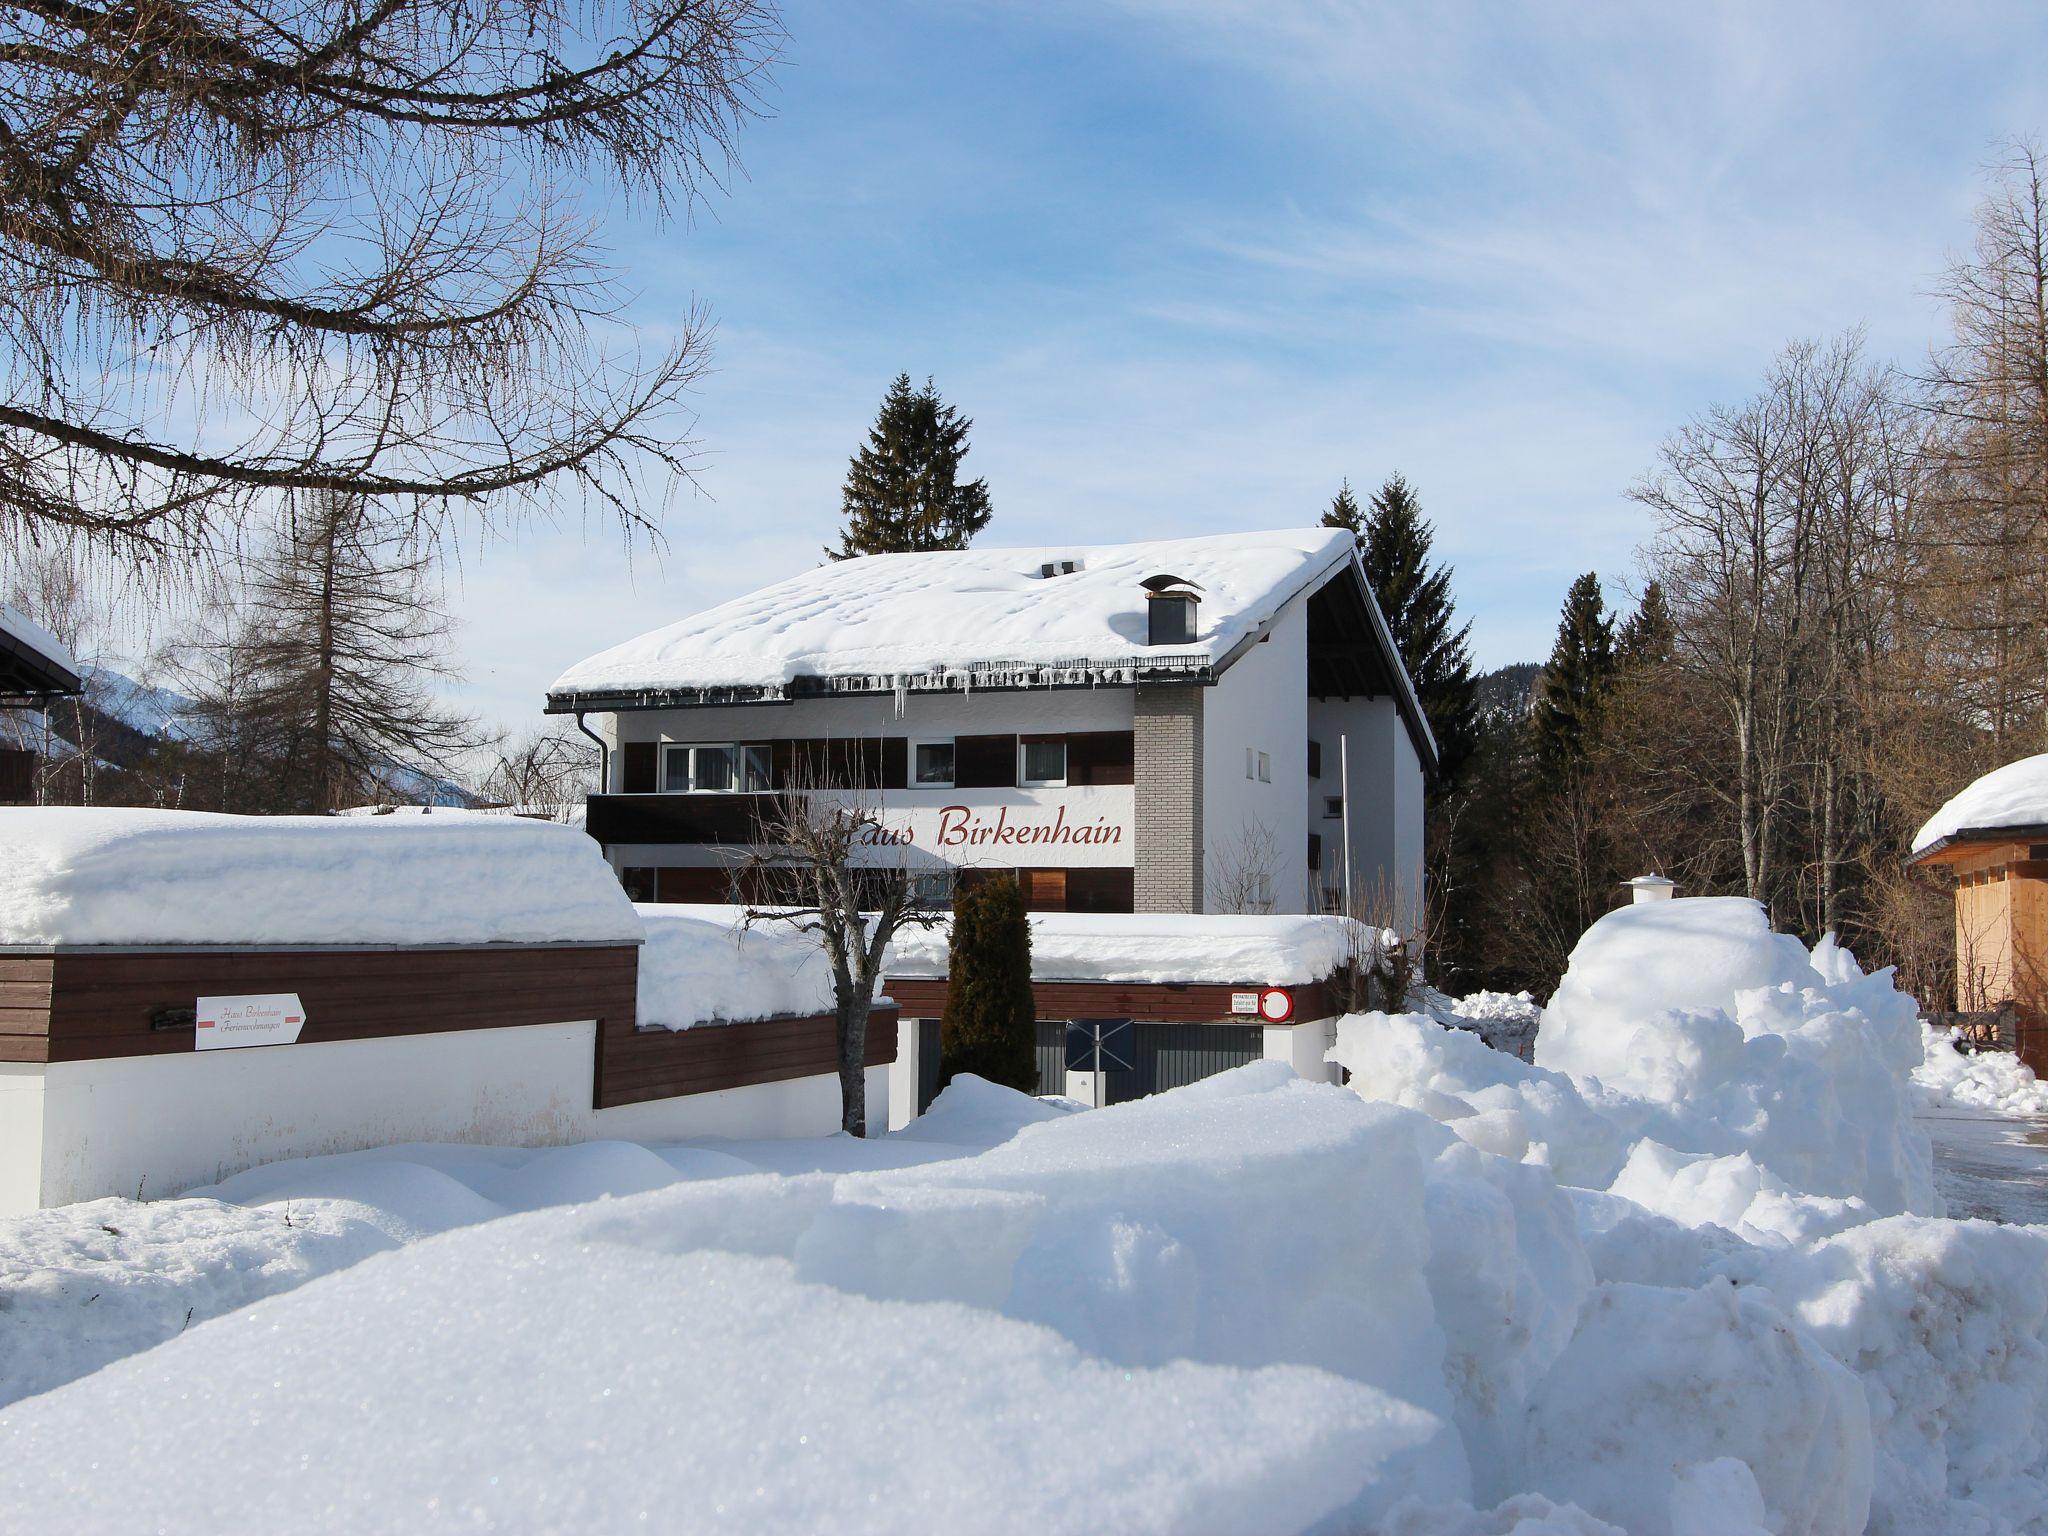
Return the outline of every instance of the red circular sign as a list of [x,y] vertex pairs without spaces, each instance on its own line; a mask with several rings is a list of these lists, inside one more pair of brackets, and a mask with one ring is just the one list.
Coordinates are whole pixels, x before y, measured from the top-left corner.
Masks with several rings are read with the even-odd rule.
[[1267,988],[1260,993],[1258,1007],[1259,1015],[1269,1023],[1281,1023],[1291,1018],[1295,1009],[1290,992],[1280,988]]

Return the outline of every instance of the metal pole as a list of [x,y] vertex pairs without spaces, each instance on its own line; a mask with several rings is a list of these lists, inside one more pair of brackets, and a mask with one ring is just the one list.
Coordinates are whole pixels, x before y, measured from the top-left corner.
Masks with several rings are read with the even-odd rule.
[[1340,733],[1340,783],[1341,833],[1344,843],[1342,868],[1344,915],[1351,918],[1357,915],[1353,904],[1352,841],[1350,832],[1351,804],[1348,779],[1348,735]]

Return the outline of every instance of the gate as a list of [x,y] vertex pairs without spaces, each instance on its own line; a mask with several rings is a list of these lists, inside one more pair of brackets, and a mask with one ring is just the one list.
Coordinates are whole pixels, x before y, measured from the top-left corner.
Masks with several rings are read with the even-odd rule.
[[1260,1059],[1263,1054],[1263,1028],[1257,1025],[1139,1022],[1133,1024],[1133,1069],[1107,1073],[1106,1102],[1113,1105],[1189,1084]]
[[[1263,1028],[1257,1025],[1172,1023],[1137,1021],[1132,1026],[1133,1069],[1107,1072],[1106,1102],[1113,1105],[1191,1083],[1263,1058]],[[1037,1092],[1042,1095],[1065,1094],[1065,1020],[1038,1020],[1036,1030]],[[938,1020],[922,1020],[918,1033],[918,1113],[923,1114],[936,1095],[940,1069]]]

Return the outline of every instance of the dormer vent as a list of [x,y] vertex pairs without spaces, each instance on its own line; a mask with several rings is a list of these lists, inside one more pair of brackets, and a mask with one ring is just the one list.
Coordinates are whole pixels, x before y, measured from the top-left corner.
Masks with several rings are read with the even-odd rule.
[[1083,569],[1080,560],[1068,559],[1043,562],[1040,569],[1041,580],[1063,575],[1073,574]]
[[1178,576],[1163,574],[1146,578],[1142,583],[1147,595],[1147,644],[1151,646],[1188,645],[1194,643],[1198,629],[1197,606],[1200,600],[1196,584]]

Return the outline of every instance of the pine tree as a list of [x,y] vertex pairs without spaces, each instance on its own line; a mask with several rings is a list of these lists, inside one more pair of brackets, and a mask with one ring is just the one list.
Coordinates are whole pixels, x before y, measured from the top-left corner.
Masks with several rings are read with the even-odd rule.
[[892,382],[867,440],[851,460],[842,495],[845,524],[839,549],[826,551],[833,560],[880,553],[963,549],[989,523],[992,509],[985,479],[960,484],[958,478],[972,421],[942,401],[929,377],[922,390],[914,390],[906,372]]
[[1477,683],[1469,649],[1470,624],[1456,627],[1448,566],[1429,564],[1434,533],[1406,479],[1396,473],[1372,498],[1369,510],[1362,517],[1346,481],[1322,519],[1325,526],[1350,528],[1356,533],[1361,562],[1436,741],[1443,786],[1454,784],[1478,739]]
[[1028,1093],[1037,1093],[1036,1010],[1031,983],[1030,932],[1021,888],[1016,880],[996,877],[961,885],[955,899],[950,940],[949,990],[940,1028],[942,1085],[964,1072]]
[[1552,654],[1541,675],[1530,721],[1538,769],[1550,775],[1582,763],[1589,749],[1604,694],[1616,670],[1614,620],[1606,609],[1598,574],[1589,572],[1574,580],[1565,601]]

